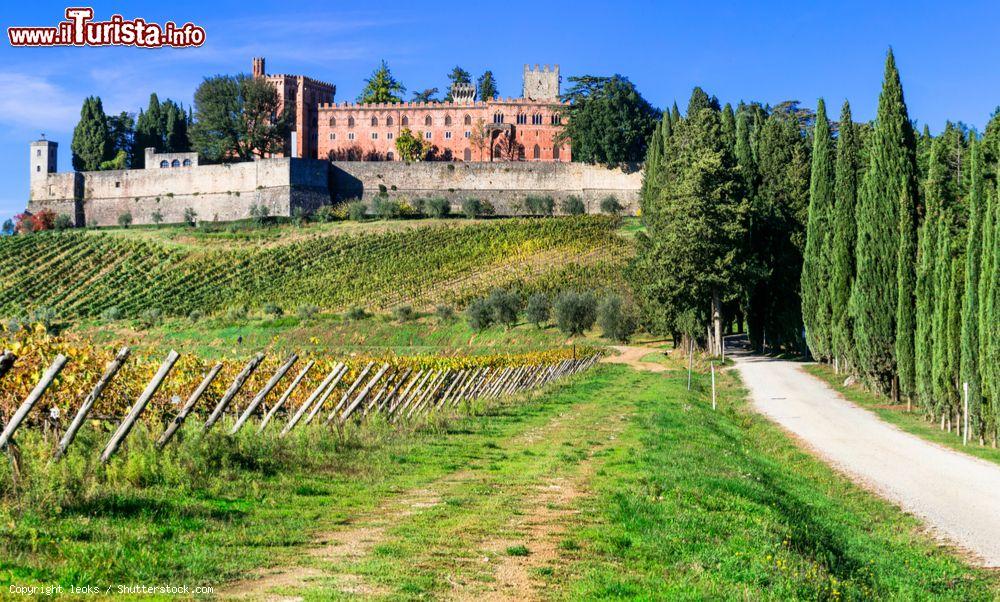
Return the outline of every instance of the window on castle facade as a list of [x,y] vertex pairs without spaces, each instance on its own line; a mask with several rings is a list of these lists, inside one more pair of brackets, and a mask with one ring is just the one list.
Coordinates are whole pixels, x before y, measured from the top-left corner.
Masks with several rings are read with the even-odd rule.
[[468,139],[469,138],[471,137],[471,131],[468,131],[468,130],[464,132],[464,137]]
[[445,125],[448,126],[452,125],[452,119],[450,115],[446,115],[444,122]]
[[41,151],[42,150],[38,149],[36,151],[36,156],[41,156]]
[[520,125],[521,124],[526,124],[527,122],[527,117],[524,113],[519,113],[516,117],[516,123]]
[[553,159],[557,161],[560,157],[560,147],[558,146],[554,146],[553,149]]
[[393,134],[392,132],[388,132],[386,137],[387,137],[388,140],[392,140],[393,138]]
[[353,140],[355,139],[355,135],[354,132],[349,132],[348,135],[348,140]]
[[471,149],[467,148],[463,151],[463,160],[467,162],[471,161]]
[[329,136],[329,138],[331,141],[336,139],[336,134],[334,133],[330,133]]
[[424,135],[425,139],[430,140],[432,137],[432,133],[429,131],[428,131],[424,133]]
[[401,119],[401,125],[403,126],[407,126],[409,125],[409,121],[408,116],[402,116]]
[[426,127],[427,126],[431,126],[432,124],[432,119],[430,115],[426,116],[424,122]]
[[371,119],[371,126],[378,126],[378,118],[373,116]]
[[169,165],[168,161],[164,160],[163,159],[160,163],[160,168],[165,168],[169,167]]
[[532,117],[532,124],[535,125],[540,125],[543,123],[543,119],[541,114],[534,114]]
[[560,125],[561,123],[561,116],[557,114],[553,114],[550,119],[551,124],[554,125]]
[[184,159],[182,165],[185,167],[190,167],[191,165],[192,164],[190,159]]
[[519,160],[524,160],[525,158],[525,149],[523,145],[518,145],[518,156]]
[[471,125],[472,123],[472,119],[470,115],[465,115],[464,119],[463,121],[464,125]]
[[371,139],[373,140],[377,140],[378,138],[378,133],[376,132],[372,132],[371,135]]
[[171,162],[171,167],[179,167],[180,165],[180,164],[179,160],[175,159]]
[[452,132],[450,131],[446,131],[445,134],[445,139],[449,139],[449,141],[452,137]]
[[355,123],[355,121],[353,117],[349,117],[348,120],[348,127],[354,127]]
[[540,146],[536,144],[533,148],[533,159],[540,159]]
[[504,117],[503,113],[495,113],[493,117],[493,122],[496,124],[500,124],[504,123]]
[[386,126],[393,126],[394,121],[392,117],[390,116],[389,115],[386,119]]
[[335,117],[331,117],[329,121],[329,126],[334,127],[336,126],[336,119]]

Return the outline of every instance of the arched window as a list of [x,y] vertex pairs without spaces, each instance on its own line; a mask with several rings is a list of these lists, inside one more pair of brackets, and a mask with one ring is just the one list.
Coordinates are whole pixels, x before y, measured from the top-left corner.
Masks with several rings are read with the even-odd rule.
[[329,126],[334,127],[336,126],[336,119],[335,117],[331,117],[329,121]]
[[160,163],[160,168],[165,168],[169,167],[169,162],[165,160],[162,160]]
[[371,126],[378,126],[378,118],[374,116],[371,119]]
[[352,116],[348,118],[348,127],[354,127],[355,123],[354,117]]
[[537,160],[541,158],[540,147],[538,144],[535,144],[533,148],[533,159]]
[[518,113],[516,117],[516,123],[520,125],[522,124],[526,124],[527,122],[527,115],[522,113]]
[[184,159],[182,163],[183,166],[186,167],[190,167],[191,165],[192,164],[190,159]]
[[493,118],[493,122],[496,124],[500,124],[504,123],[504,117],[503,113],[499,112],[498,112],[494,114]]
[[408,116],[404,115],[401,118],[401,125],[403,126],[407,126],[409,125],[409,121]]
[[452,119],[450,115],[446,115],[444,122],[446,126],[448,126],[452,125]]
[[543,122],[543,118],[542,116],[539,112],[538,114],[534,114],[532,117],[532,124],[535,125],[541,125]]
[[472,157],[471,149],[467,148],[466,148],[463,153],[463,160],[467,162],[470,162]]
[[553,149],[553,159],[555,160],[559,160],[560,156],[560,147],[558,146],[554,146]]
[[386,118],[386,126],[393,126],[394,122],[394,121],[391,115]]
[[394,153],[390,151],[391,152],[387,152],[386,157],[387,160],[389,161],[393,161],[394,159]]
[[40,172],[40,166],[36,166],[36,172]]
[[561,116],[558,114],[553,114],[550,119],[552,125],[560,125],[561,123]]
[[465,115],[464,120],[464,125],[471,125],[472,123],[472,119],[470,115]]
[[432,119],[430,115],[427,115],[424,120],[425,127],[426,126],[431,126],[432,124]]
[[180,166],[180,162],[178,159],[174,159],[171,163],[171,167],[178,167]]

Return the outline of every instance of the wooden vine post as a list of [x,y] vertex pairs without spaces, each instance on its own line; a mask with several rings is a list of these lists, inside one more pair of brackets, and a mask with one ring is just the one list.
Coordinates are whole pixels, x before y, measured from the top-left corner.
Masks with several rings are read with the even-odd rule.
[[279,382],[298,359],[298,355],[293,353],[288,358],[284,364],[280,366],[264,386],[257,394],[234,425],[229,434],[234,435],[240,430],[249,418]]
[[210,385],[214,380],[223,367],[223,363],[217,363],[210,371],[188,399],[185,404],[168,426],[156,443],[157,449],[162,449],[170,440],[181,426],[196,404]]
[[271,408],[262,421],[258,429],[258,433],[262,432],[273,417],[277,412],[285,403],[292,393],[295,390],[314,364],[314,361],[309,361],[302,371],[296,377],[280,398],[278,402]]
[[130,411],[109,441],[100,459],[101,463],[106,463],[115,453],[130,432],[138,418],[178,359],[179,355],[176,351],[171,350],[159,369],[138,399]]
[[83,402],[59,443],[52,461],[59,461],[65,454],[95,403],[102,394],[104,390],[127,360],[130,354],[130,348],[126,346],[121,348],[113,359],[108,365],[105,371]]
[[60,353],[55,359],[25,400],[11,418],[0,435],[0,449],[6,448],[11,441],[16,431],[28,414],[37,403],[69,359]]
[[264,357],[263,353],[258,353],[251,359],[240,373],[236,377],[216,406],[203,427],[203,432],[207,432],[220,418],[232,400],[262,361]]

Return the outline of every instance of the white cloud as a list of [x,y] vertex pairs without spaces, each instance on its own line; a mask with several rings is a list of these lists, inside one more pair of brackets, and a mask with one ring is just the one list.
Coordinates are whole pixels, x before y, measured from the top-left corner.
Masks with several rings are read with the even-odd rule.
[[40,132],[49,130],[64,131],[71,130],[79,116],[79,104],[70,100],[71,95],[58,86],[43,78],[16,72],[0,72],[0,121],[15,127],[32,129]]

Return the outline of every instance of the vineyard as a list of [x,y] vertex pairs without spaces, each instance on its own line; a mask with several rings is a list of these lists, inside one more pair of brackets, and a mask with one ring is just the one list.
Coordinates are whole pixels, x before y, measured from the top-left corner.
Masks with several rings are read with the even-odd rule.
[[258,307],[266,303],[292,308],[306,303],[333,311],[356,305],[378,309],[405,303],[423,307],[442,302],[462,304],[488,287],[517,286],[526,292],[571,288],[606,289],[620,282],[620,267],[631,251],[628,242],[617,235],[617,221],[607,217],[583,216],[574,218],[497,220],[462,226],[440,225],[344,235],[293,236],[287,243],[237,247],[166,244],[156,240],[98,232],[43,233],[0,239],[0,316],[18,316],[37,308],[51,308],[62,318],[94,317],[113,307],[124,316],[136,316],[151,308],[165,315],[185,316],[193,311],[211,313],[235,307]]

